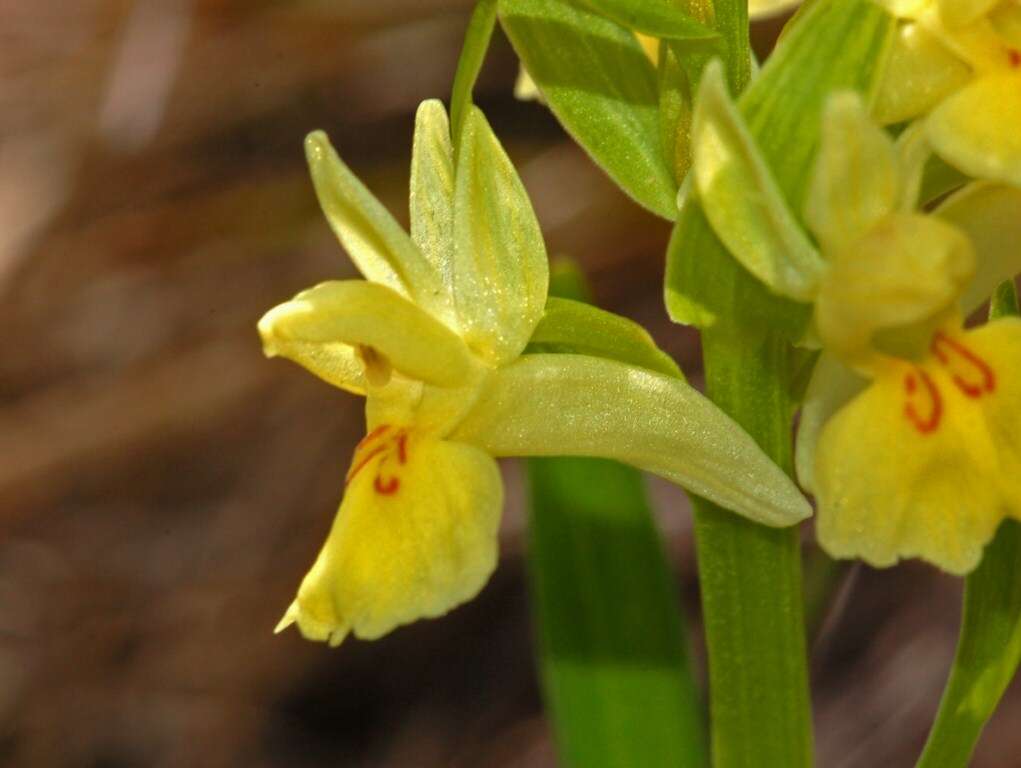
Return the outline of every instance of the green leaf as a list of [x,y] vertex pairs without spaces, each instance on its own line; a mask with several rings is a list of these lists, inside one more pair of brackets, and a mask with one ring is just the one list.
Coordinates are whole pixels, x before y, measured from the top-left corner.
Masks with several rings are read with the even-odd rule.
[[672,0],[576,0],[577,2],[625,27],[659,38],[670,39],[710,39],[718,36],[716,32],[700,23],[685,12],[683,8]]
[[549,297],[543,316],[532,335],[526,353],[553,352],[583,354],[611,359],[645,368],[683,379],[683,374],[672,358],[657,347],[654,341],[644,328],[631,320],[578,301]]
[[661,147],[658,110],[658,90],[654,68],[631,31],[603,17],[576,7],[565,0],[499,0],[499,18],[521,61],[561,124],[607,174],[640,205],[671,221],[676,216],[676,181]]
[[454,246],[452,280],[455,307],[464,337],[475,351],[495,363],[505,362],[521,353],[543,313],[548,289],[548,264],[543,237],[527,194],[513,166],[480,110],[471,105],[465,125],[455,176],[454,211]]
[[531,506],[529,561],[534,608],[539,634],[540,664],[547,703],[563,765],[578,768],[649,768],[698,767],[707,763],[701,706],[690,668],[678,597],[646,499],[641,476],[637,471],[605,459],[551,458],[528,461]]
[[[529,573],[545,698],[563,764],[580,768],[685,766],[696,768],[706,764],[705,732],[699,693],[691,671],[683,616],[660,537],[649,509],[640,472],[608,460],[579,458],[529,459],[530,513]],[[552,266],[550,293],[581,300],[589,294],[584,278],[573,262],[562,260]]]
[[[738,107],[792,212],[800,218],[820,131],[820,114],[824,100],[832,90],[855,90],[869,94],[874,87],[895,26],[894,19],[868,0],[819,0],[806,10],[796,25],[785,36],[756,79],[738,100]],[[697,201],[686,195],[667,255],[666,300],[671,317],[679,322],[709,327],[722,321],[746,328],[771,328],[795,340],[804,334],[811,308],[772,294],[739,264],[717,239]]]
[[469,107],[472,103],[472,90],[482,66],[489,45],[496,20],[497,0],[478,0],[468,24],[461,53],[455,73],[451,99],[451,123],[454,148],[459,148],[462,131]]
[[[961,627],[956,655],[933,728],[917,768],[960,768],[967,765],[982,731],[1016,672],[1021,654],[1021,538],[1021,524],[1014,520],[1006,520],[1002,524],[978,568],[966,578]],[[1018,314],[1018,300],[1013,281],[1000,286],[992,302],[990,318]]]

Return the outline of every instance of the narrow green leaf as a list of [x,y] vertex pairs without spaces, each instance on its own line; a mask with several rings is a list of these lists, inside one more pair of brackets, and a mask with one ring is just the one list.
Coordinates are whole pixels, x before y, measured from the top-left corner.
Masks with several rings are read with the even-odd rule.
[[455,307],[464,337],[475,351],[495,362],[505,361],[521,353],[544,311],[548,287],[548,263],[543,237],[526,191],[509,159],[482,113],[477,107],[470,106],[456,167],[454,197],[454,250],[451,276]]
[[461,53],[455,73],[451,99],[451,125],[454,147],[459,149],[461,134],[469,107],[472,102],[472,91],[487,52],[496,20],[497,0],[478,0],[468,24]]
[[719,36],[715,32],[687,14],[681,6],[672,0],[575,0],[582,5],[626,27],[658,38],[673,39],[710,39]]
[[607,460],[574,458],[547,458],[528,461],[532,503],[530,549],[531,585],[540,637],[540,661],[547,703],[564,765],[578,768],[697,767],[706,763],[701,707],[690,669],[676,592],[645,497],[639,472]]
[[[1021,523],[1007,519],[1002,524],[978,568],[966,578],[961,629],[956,654],[936,720],[917,768],[960,768],[967,765],[984,727],[1014,676],[1021,658],[1021,543]],[[1013,281],[1001,285],[993,297],[990,318],[1019,314],[1017,293]]]
[[554,352],[584,354],[612,359],[638,366],[683,379],[683,375],[673,359],[657,347],[653,339],[644,328],[631,320],[578,301],[549,297],[543,316],[532,335],[526,353]]
[[577,7],[564,0],[499,0],[499,18],[521,61],[559,121],[572,136],[625,192],[652,212],[672,221],[676,214],[676,181],[661,147],[658,110],[658,91],[654,68],[631,31],[599,15]]
[[[818,0],[806,11],[793,29],[786,35],[757,78],[741,96],[737,104],[791,211],[800,219],[819,135],[819,118],[824,100],[832,90],[855,90],[868,94],[873,89],[895,26],[893,19],[869,0]],[[726,317],[728,323],[751,328],[769,327],[795,340],[803,335],[809,316],[809,307],[771,294],[728,253],[713,233],[699,204],[688,195],[684,198],[667,257],[666,296],[668,310],[675,321],[709,327]]]
[[[531,507],[530,520],[529,572],[545,698],[563,764],[579,768],[675,767],[698,768],[707,762],[701,698],[690,669],[683,616],[661,541],[647,503],[641,476],[637,471],[612,461],[580,458],[549,458],[528,460]],[[583,300],[588,291],[579,272],[562,264],[553,268],[551,293]]]

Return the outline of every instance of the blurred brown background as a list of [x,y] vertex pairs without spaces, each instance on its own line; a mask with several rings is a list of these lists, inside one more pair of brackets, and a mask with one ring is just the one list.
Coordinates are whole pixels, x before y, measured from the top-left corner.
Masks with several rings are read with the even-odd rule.
[[[266,308],[316,281],[354,273],[319,215],[303,163],[300,140],[309,129],[326,128],[345,159],[404,220],[413,112],[419,100],[447,94],[470,5],[466,0],[261,0],[0,0],[0,581],[0,764],[14,766],[550,766],[556,760],[537,691],[524,577],[520,470],[508,464],[509,498],[501,569],[479,599],[442,620],[419,623],[372,645],[349,640],[339,651],[270,633],[325,534],[341,494],[343,472],[361,428],[360,402],[281,362],[263,360],[253,324]],[[886,573],[855,570],[817,643],[813,660],[820,766],[911,766],[934,711],[955,641],[959,583],[911,565]],[[550,249],[582,260],[602,304],[644,322],[697,380],[698,352],[694,335],[666,323],[659,287],[667,228],[626,201],[568,140],[541,106],[512,100],[515,58],[499,32],[476,94],[518,166],[535,203]],[[678,490],[652,485],[688,610],[698,617],[688,508]],[[1021,766],[1021,691],[1015,686],[982,743],[976,766]],[[756,32],[765,49],[779,25],[767,24]]]

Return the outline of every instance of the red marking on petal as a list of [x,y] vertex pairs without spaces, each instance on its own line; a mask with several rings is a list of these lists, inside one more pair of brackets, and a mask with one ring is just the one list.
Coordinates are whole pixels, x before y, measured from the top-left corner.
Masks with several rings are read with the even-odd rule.
[[397,438],[398,454],[398,460],[401,465],[405,464],[407,460],[407,434],[402,432]]
[[1021,51],[1010,47],[1007,52],[1009,65],[1013,68],[1021,67]]
[[[378,445],[358,460],[349,470],[344,483],[349,483],[371,460],[386,450],[386,445]],[[356,456],[359,454],[356,451]]]
[[929,401],[928,414],[924,416],[920,413],[912,397],[916,393],[917,383],[914,374],[908,374],[905,378],[904,383],[905,391],[908,397],[904,410],[905,416],[921,434],[927,434],[936,430],[941,420],[942,414],[942,399],[938,389],[932,379],[924,370],[917,368],[915,372],[925,386],[925,392]]
[[381,495],[393,495],[398,489],[400,485],[400,481],[398,477],[390,477],[385,479],[377,475],[373,484],[374,490]]
[[987,362],[959,341],[940,332],[933,337],[932,352],[943,366],[951,370],[951,377],[956,386],[968,397],[977,398],[996,389],[996,373]]

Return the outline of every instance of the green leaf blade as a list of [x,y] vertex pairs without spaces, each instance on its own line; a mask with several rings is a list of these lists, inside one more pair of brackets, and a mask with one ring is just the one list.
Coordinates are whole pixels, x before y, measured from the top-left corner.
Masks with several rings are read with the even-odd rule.
[[523,64],[561,124],[617,184],[640,205],[670,221],[676,217],[676,181],[662,149],[659,131],[658,88],[654,69],[632,32],[605,18],[574,6],[565,0],[499,0],[500,21]]
[[454,147],[459,148],[461,135],[472,99],[472,91],[485,58],[496,21],[497,0],[479,0],[470,18],[463,45],[455,73],[451,98],[450,123]]
[[624,26],[654,37],[670,39],[693,40],[706,40],[716,38],[717,33],[685,13],[681,6],[671,0],[577,0],[580,4]]

